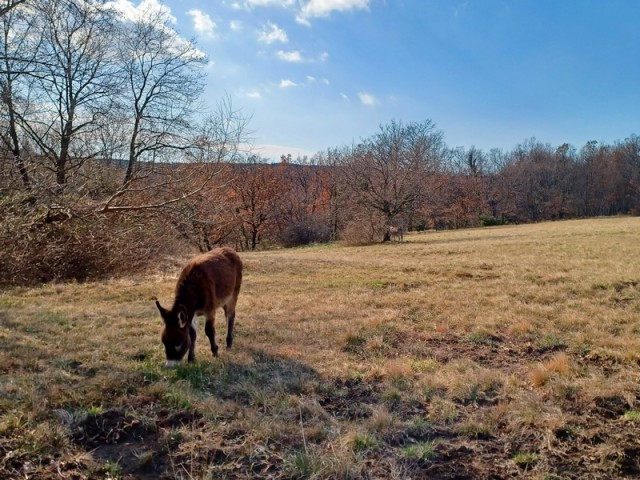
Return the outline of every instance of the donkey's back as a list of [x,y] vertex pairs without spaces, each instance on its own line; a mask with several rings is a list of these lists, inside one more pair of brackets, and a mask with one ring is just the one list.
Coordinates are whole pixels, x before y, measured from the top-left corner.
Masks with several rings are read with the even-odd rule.
[[197,256],[190,260],[183,270],[176,285],[176,303],[184,298],[186,304],[192,296],[196,301],[194,305],[194,313],[201,313],[206,315],[209,311],[218,309],[232,302],[234,306],[242,283],[242,263],[240,257],[233,249],[225,247],[216,249]]

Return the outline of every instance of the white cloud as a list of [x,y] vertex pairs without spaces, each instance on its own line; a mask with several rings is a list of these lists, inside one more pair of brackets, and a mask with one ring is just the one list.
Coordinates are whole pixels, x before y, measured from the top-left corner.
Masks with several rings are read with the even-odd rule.
[[289,8],[295,5],[296,0],[246,0],[242,1],[233,2],[232,7],[237,8],[252,9],[258,7],[278,7]]
[[259,99],[263,96],[257,91],[249,91],[251,92],[247,92],[246,96],[249,98],[255,99]]
[[313,18],[319,18],[328,17],[333,11],[341,12],[358,9],[368,9],[371,0],[310,0],[305,4],[303,5],[297,17],[297,21],[302,24],[309,25],[309,20]]
[[341,98],[345,101],[348,102],[350,102],[350,98],[348,97],[349,96],[343,93],[340,93]]
[[187,48],[193,58],[206,58],[205,53],[196,48],[192,43],[179,35],[171,25],[177,23],[176,19],[171,13],[171,9],[157,0],[143,0],[136,6],[129,0],[117,0],[104,3],[105,8],[110,8],[117,12],[123,21],[137,22],[140,21],[152,21],[158,31],[162,31],[167,37],[172,39],[173,47],[182,49]]
[[308,84],[314,84],[319,82],[325,85],[330,85],[329,79],[325,78],[317,79],[317,78],[311,75],[307,75],[306,78]]
[[322,18],[330,16],[332,12],[344,12],[352,10],[367,10],[372,0],[236,0],[228,3],[228,5],[235,9],[251,10],[262,7],[278,7],[297,12],[296,18],[297,22],[306,25],[310,25],[310,20],[314,18]]
[[311,157],[318,152],[303,148],[268,144],[255,144],[251,151],[263,157],[279,163],[281,156],[290,154],[294,160],[298,157],[305,157],[303,156]]
[[166,21],[173,24],[177,22],[176,18],[171,14],[171,9],[157,0],[142,0],[137,7],[129,0],[117,0],[105,3],[105,7],[115,9],[125,20],[135,21],[154,15],[160,15],[162,20]]
[[304,57],[302,53],[299,50],[287,51],[280,50],[275,53],[277,58],[283,61],[294,63],[301,63],[305,62],[308,63],[323,62],[328,58],[328,54],[325,52],[321,54],[317,57]]
[[213,38],[215,35],[215,30],[216,26],[215,22],[211,19],[209,15],[201,11],[196,9],[192,9],[186,13],[191,16],[193,21],[193,26],[196,33],[204,37]]
[[285,88],[296,87],[297,85],[296,83],[292,81],[287,79],[282,79],[279,85],[280,88]]
[[465,1],[465,2],[455,7],[454,8],[454,16],[457,17],[461,14],[465,12],[465,11],[468,7],[468,1]]
[[240,31],[243,29],[243,25],[241,21],[237,20],[233,20],[229,22],[229,26],[232,31]]
[[377,104],[378,102],[376,98],[371,94],[367,92],[359,92],[358,95],[360,100],[363,105],[369,106],[373,106]]
[[298,51],[291,51],[287,52],[283,51],[278,51],[276,54],[277,58],[283,61],[297,63],[302,62],[303,60],[301,53]]
[[286,32],[273,23],[268,22],[263,29],[258,35],[258,40],[263,43],[270,44],[275,42],[286,43],[288,42],[288,38]]

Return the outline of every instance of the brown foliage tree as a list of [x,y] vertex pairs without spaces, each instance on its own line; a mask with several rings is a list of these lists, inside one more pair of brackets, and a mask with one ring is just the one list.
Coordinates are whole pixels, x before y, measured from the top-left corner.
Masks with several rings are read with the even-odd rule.
[[[397,218],[407,214],[415,209],[424,192],[424,179],[431,172],[437,171],[441,162],[444,145],[441,132],[436,131],[435,126],[430,120],[420,123],[413,123],[406,125],[395,121],[386,126],[380,126],[380,132],[354,148],[342,167],[343,171],[343,179],[358,204],[366,210],[378,212],[384,219],[385,225],[393,225]],[[381,232],[383,241],[389,240],[389,231],[384,225]]]

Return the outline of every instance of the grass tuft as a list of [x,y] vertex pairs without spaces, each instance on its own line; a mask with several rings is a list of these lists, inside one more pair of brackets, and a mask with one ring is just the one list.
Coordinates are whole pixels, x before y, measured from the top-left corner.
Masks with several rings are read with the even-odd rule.
[[523,468],[529,467],[533,465],[539,461],[539,455],[535,453],[527,452],[518,452],[513,458],[514,463],[520,467]]
[[360,434],[355,434],[351,442],[351,447],[353,451],[356,455],[364,455],[374,450],[378,447],[379,443],[376,438],[372,435],[368,433],[362,433]]
[[625,411],[624,418],[629,421],[634,422],[640,422],[640,411],[636,410],[631,410],[626,412]]
[[436,447],[436,441],[428,441],[407,446],[402,449],[404,456],[410,459],[417,460],[423,462],[427,462],[431,460],[435,457]]

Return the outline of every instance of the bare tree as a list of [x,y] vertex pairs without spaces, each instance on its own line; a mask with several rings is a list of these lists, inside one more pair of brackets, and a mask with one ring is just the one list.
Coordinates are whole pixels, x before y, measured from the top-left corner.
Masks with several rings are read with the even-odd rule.
[[222,171],[224,164],[236,161],[242,154],[240,149],[247,141],[249,118],[244,116],[240,110],[234,110],[231,100],[227,97],[218,103],[217,109],[203,120],[200,126],[188,141],[190,148],[182,151],[182,156],[172,156],[161,161],[149,163],[144,172],[139,172],[118,188],[109,198],[104,201],[99,209],[100,213],[113,213],[131,211],[156,210],[194,198],[208,187],[214,177]]
[[[395,219],[413,210],[423,191],[425,174],[435,169],[440,161],[443,145],[442,133],[436,130],[433,122],[427,120],[421,123],[405,124],[393,121],[388,126],[381,126],[379,133],[355,147],[351,156],[347,160],[344,170],[345,180],[356,197],[356,201],[366,208],[376,211],[383,215],[387,225],[393,224]],[[389,240],[389,230],[385,228],[383,241]]]
[[0,3],[0,17],[4,16],[9,13],[17,7],[26,2],[28,0],[6,0]]
[[449,164],[447,175],[442,178],[442,189],[438,194],[439,214],[435,224],[444,224],[454,228],[477,226],[486,207],[486,195],[485,170],[487,162],[487,156],[473,146],[467,150],[461,147],[452,150],[448,156]]
[[229,183],[233,176],[235,166],[231,164],[225,164],[203,190],[187,199],[162,210],[165,219],[169,220],[172,226],[178,234],[190,244],[195,246],[202,252],[208,251],[216,246],[226,242],[233,235],[238,223],[237,215],[231,204]]
[[55,173],[58,190],[64,190],[70,170],[81,164],[84,160],[97,154],[92,144],[84,136],[96,130],[106,121],[119,80],[113,58],[109,33],[113,30],[114,18],[110,11],[93,2],[80,2],[73,0],[42,0],[37,3],[36,23],[38,31],[42,32],[37,57],[38,70],[32,74],[37,82],[36,87],[39,91],[38,108],[20,119],[21,126],[40,150],[46,166]]
[[349,147],[344,147],[340,149],[334,148],[317,154],[315,160],[318,165],[322,167],[322,177],[325,188],[326,205],[328,212],[328,219],[330,231],[330,240],[337,240],[340,232],[344,225],[346,207],[349,197],[348,188],[345,181],[343,181],[343,166],[351,153]]
[[[2,132],[1,136],[4,143],[13,156],[14,163],[19,172],[23,186],[28,191],[31,187],[31,183],[22,153],[19,137],[18,119],[20,115],[21,104],[27,99],[22,95],[20,82],[29,74],[34,65],[34,55],[37,50],[30,40],[33,33],[33,23],[25,9],[13,8],[23,2],[12,2],[12,8],[3,11],[1,19],[2,25],[1,50],[0,54],[2,59],[0,83],[2,105],[7,124],[6,131]],[[23,97],[21,102],[19,96]]]
[[169,24],[169,19],[165,12],[148,10],[144,12],[133,22],[123,21],[118,45],[119,59],[123,67],[126,87],[123,93],[124,107],[130,120],[130,129],[127,159],[127,169],[124,179],[125,184],[131,180],[141,159],[151,160],[160,150],[187,148],[187,138],[196,101],[202,92],[203,84],[200,68],[206,61],[206,57],[193,44],[179,37]]
[[236,212],[242,237],[242,248],[248,250],[254,250],[262,243],[270,225],[275,221],[278,212],[277,201],[281,191],[285,191],[288,186],[282,185],[282,173],[278,170],[284,166],[273,166],[266,163],[264,159],[254,156],[250,156],[247,161],[236,166],[234,178],[230,185],[232,206]]

